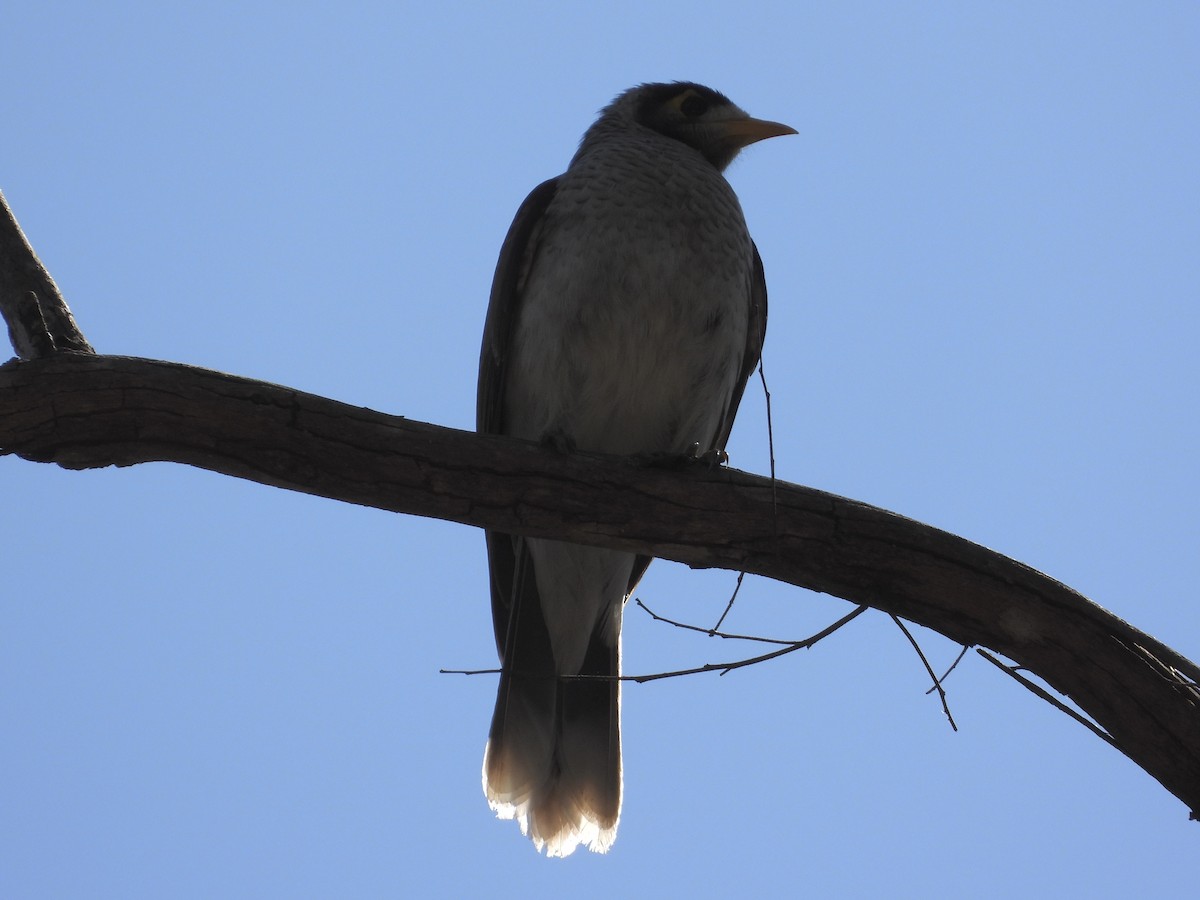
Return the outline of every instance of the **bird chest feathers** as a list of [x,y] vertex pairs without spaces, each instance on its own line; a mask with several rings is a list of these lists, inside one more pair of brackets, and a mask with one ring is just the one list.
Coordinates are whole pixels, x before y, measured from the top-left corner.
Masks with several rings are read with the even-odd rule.
[[562,434],[582,449],[620,453],[682,451],[696,442],[708,449],[732,394],[746,344],[753,253],[737,199],[721,174],[690,151],[654,154],[655,148],[636,143],[576,159],[545,215],[523,289],[507,393],[511,433],[533,439]]

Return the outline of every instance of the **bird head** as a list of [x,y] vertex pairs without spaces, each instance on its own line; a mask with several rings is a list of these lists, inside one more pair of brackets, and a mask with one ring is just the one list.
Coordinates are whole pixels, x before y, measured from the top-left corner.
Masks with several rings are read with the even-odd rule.
[[795,129],[781,123],[751,117],[721,93],[701,85],[688,82],[642,84],[621,94],[604,111],[601,121],[610,116],[626,119],[683,143],[698,151],[719,171],[723,171],[745,146],[766,138],[798,133]]

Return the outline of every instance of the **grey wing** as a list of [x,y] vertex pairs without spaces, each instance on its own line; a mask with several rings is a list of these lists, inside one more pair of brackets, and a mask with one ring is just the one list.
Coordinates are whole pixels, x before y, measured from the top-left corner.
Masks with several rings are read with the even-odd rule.
[[477,396],[477,432],[499,434],[504,433],[503,410],[504,376],[512,330],[519,310],[520,290],[527,275],[536,247],[536,238],[545,210],[555,195],[558,177],[542,183],[531,192],[519,208],[502,246],[493,280],[481,348]]
[[[539,227],[546,209],[554,196],[559,181],[555,178],[542,183],[531,192],[519,208],[502,246],[493,281],[481,348],[477,394],[477,432],[503,435],[504,383],[512,332],[519,313],[522,288],[536,250]],[[498,650],[502,659],[515,594],[537,593],[532,577],[527,577],[528,553],[519,553],[511,536],[490,531],[485,533],[489,563],[494,627]]]
[[[724,449],[732,429],[734,419],[747,383],[759,362],[765,337],[767,313],[767,295],[763,265],[756,246],[752,242],[753,258],[753,267],[749,305],[749,323],[745,348],[738,379],[731,397],[730,403],[715,440],[712,449]],[[631,594],[653,558],[647,556],[638,556],[632,571],[627,593]]]

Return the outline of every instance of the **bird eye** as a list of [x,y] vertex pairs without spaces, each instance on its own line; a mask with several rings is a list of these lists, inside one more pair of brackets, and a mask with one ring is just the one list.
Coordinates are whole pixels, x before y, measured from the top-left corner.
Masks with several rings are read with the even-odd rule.
[[682,100],[679,106],[680,112],[688,118],[696,118],[702,115],[709,109],[710,105],[709,101],[705,98],[696,94],[691,94]]

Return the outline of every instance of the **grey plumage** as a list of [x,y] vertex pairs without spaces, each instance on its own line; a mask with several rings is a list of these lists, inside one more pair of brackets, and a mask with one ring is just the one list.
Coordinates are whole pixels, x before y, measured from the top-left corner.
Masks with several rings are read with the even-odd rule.
[[[795,132],[786,126],[751,118],[722,95],[696,84],[644,84],[617,97],[584,136],[566,172],[536,188],[521,206],[500,252],[479,361],[478,430],[596,452],[640,455],[723,449],[748,377],[758,362],[766,324],[766,294],[761,264],[733,190],[720,173],[742,146],[765,137]],[[581,844],[603,853],[615,838],[622,794],[619,720],[620,629],[623,604],[650,561],[645,557],[553,541],[487,533],[493,615],[502,673],[484,764],[484,789],[490,804],[502,818],[515,818],[541,851],[564,857]]]

